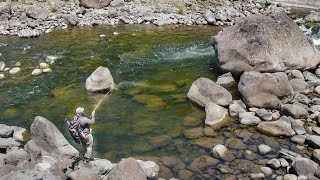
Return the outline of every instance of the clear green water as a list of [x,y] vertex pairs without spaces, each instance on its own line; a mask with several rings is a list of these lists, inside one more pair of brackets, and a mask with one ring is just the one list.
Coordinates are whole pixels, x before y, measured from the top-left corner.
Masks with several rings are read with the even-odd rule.
[[[77,106],[83,106],[88,116],[103,95],[85,92],[85,79],[99,66],[104,66],[109,68],[119,89],[110,94],[102,103],[97,112],[97,123],[93,127],[95,156],[107,158],[116,161],[124,157],[140,155],[174,155],[178,153],[177,148],[182,148],[171,144],[184,141],[183,134],[183,119],[190,114],[203,119],[204,113],[193,107],[186,99],[186,94],[193,81],[200,77],[215,79],[214,68],[214,52],[209,42],[209,38],[217,33],[218,29],[213,27],[187,27],[176,29],[172,27],[136,26],[78,28],[56,31],[50,34],[46,34],[34,39],[22,39],[6,36],[0,36],[0,61],[4,61],[7,67],[13,67],[16,62],[21,62],[22,71],[18,74],[12,76],[5,72],[6,78],[0,82],[0,123],[29,127],[35,116],[43,116],[53,122],[71,142],[64,119],[71,119]],[[44,61],[46,55],[58,55],[63,57],[51,65],[52,73],[35,76],[31,76],[32,69]],[[194,150],[199,152],[199,148],[189,147]],[[100,34],[106,34],[103,38],[99,37]],[[113,32],[120,33],[117,37]]]
[[[89,28],[77,28],[56,31],[50,34],[46,34],[34,39],[22,39],[6,36],[0,36],[0,61],[4,61],[8,67],[13,67],[16,62],[21,62],[22,71],[18,74],[12,75],[5,74],[6,78],[0,81],[0,123],[21,126],[28,128],[36,115],[45,117],[54,123],[71,143],[80,149],[79,145],[74,144],[67,130],[65,120],[73,118],[75,109],[79,106],[85,107],[85,112],[88,116],[104,95],[85,92],[85,80],[98,66],[109,67],[118,88],[106,97],[96,112],[97,122],[93,127],[95,157],[106,158],[115,163],[125,157],[134,156],[152,160],[156,157],[170,157],[179,158],[183,165],[182,167],[168,165],[172,173],[162,172],[161,176],[165,178],[179,177],[179,169],[186,169],[197,158],[203,155],[212,156],[211,148],[218,143],[225,144],[235,156],[235,160],[229,161],[220,160],[217,165],[200,168],[200,171],[193,172],[192,179],[220,179],[231,178],[242,179],[247,177],[251,173],[260,173],[260,167],[265,166],[269,159],[278,157],[278,150],[282,148],[289,149],[310,157],[310,150],[305,147],[298,147],[287,138],[275,138],[262,135],[253,128],[241,125],[235,120],[215,131],[204,127],[203,121],[205,114],[202,110],[197,108],[187,100],[186,95],[193,81],[200,77],[204,77],[215,80],[217,76],[217,69],[215,65],[215,54],[209,42],[210,37],[217,34],[219,28],[206,26],[173,28],[169,27],[139,26],[117,26],[116,27],[104,26]],[[31,71],[43,61],[47,55],[57,55],[62,57],[51,66],[53,73],[31,76]],[[265,155],[257,153],[258,144],[266,144],[272,147],[272,153]],[[190,139],[184,138],[191,130],[198,132],[209,130],[210,133],[199,135],[200,138]],[[281,175],[286,171],[282,169],[274,172]],[[249,157],[245,150],[250,150],[253,155]],[[107,37],[98,37],[103,33]],[[162,171],[166,169],[162,164]],[[117,36],[112,33],[119,32]]]

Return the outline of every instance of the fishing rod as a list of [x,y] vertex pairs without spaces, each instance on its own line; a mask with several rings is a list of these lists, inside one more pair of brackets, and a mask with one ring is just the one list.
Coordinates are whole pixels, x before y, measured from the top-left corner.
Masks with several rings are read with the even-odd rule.
[[100,104],[103,100],[112,90],[111,88],[108,93],[103,96],[103,97],[95,107],[93,111],[95,111]]

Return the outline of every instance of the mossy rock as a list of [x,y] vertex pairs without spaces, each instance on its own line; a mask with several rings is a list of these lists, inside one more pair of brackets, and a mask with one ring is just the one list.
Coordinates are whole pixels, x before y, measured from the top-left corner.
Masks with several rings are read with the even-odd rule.
[[305,24],[306,28],[308,28],[308,29],[313,27],[315,24],[311,22],[307,23],[306,26]]
[[18,110],[19,109],[13,108],[9,108],[5,110],[3,114],[5,117],[13,117],[17,116]]
[[214,147],[214,146],[218,144],[222,144],[223,142],[223,140],[218,138],[204,137],[200,137],[200,138],[193,141],[193,143],[199,146],[210,149]]
[[139,94],[141,95],[137,95],[132,99],[136,100],[136,101],[146,105],[147,108],[151,110],[155,110],[160,109],[166,106],[167,105],[159,96],[153,95]]

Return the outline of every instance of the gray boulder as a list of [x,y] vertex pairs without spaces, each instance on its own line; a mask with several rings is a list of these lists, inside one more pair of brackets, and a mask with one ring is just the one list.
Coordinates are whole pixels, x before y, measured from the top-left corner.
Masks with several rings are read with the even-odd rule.
[[33,180],[37,179],[50,180],[62,180],[59,176],[53,175],[46,172],[42,172],[33,170],[26,170],[28,171],[22,170],[18,170],[20,171],[12,171],[8,174],[2,177],[2,179],[6,179],[25,180]]
[[80,4],[85,7],[90,8],[94,8],[99,9],[104,7],[110,4],[111,0],[80,0]]
[[145,175],[138,162],[138,161],[132,158],[128,158],[126,159],[122,159],[111,171],[108,175],[107,180],[116,180],[114,179],[121,180],[147,180],[147,176]]
[[247,112],[246,111],[246,105],[240,100],[234,100],[234,102],[233,100],[229,106],[229,110],[228,108],[230,116],[234,117],[238,117],[240,112],[241,113]]
[[261,119],[259,117],[255,116],[248,116],[250,117],[246,117],[240,120],[241,124],[248,125],[258,125],[261,121]]
[[320,149],[314,149],[313,153],[312,154],[311,159],[315,162],[319,164],[320,162]]
[[24,38],[36,37],[40,35],[40,32],[38,30],[29,28],[24,28],[26,29],[19,30],[17,34],[19,36],[17,37]]
[[318,168],[318,164],[313,161],[307,158],[297,158],[293,161],[292,166],[293,168],[299,177],[301,175],[306,176],[313,176],[317,170]]
[[233,77],[231,73],[229,72],[230,73],[226,73],[218,77],[216,83],[221,86],[225,88],[231,88],[236,82]]
[[304,80],[304,77],[301,71],[297,70],[293,70],[289,72],[291,73],[288,74],[288,77],[291,81],[291,79],[298,78]]
[[21,146],[21,143],[20,143],[14,140],[16,139],[12,138],[0,138],[0,148],[6,149],[9,148],[13,147],[17,147]]
[[31,138],[38,147],[43,150],[45,151],[40,152],[44,155],[49,155],[54,154],[60,157],[60,159],[67,158],[74,158],[78,156],[78,151],[72,146],[69,143],[53,123],[52,123],[48,120],[40,116],[37,116],[33,122],[30,127],[31,133]]
[[275,159],[271,159],[270,162],[269,160],[267,164],[269,164],[267,165],[274,169],[279,169],[281,166],[281,164],[279,160],[274,158]]
[[312,148],[316,149],[320,149],[320,136],[316,135],[308,135],[305,140],[305,144]]
[[297,102],[302,104],[309,105],[311,101],[312,100],[305,95],[295,92],[295,96],[294,97],[293,102]]
[[284,104],[286,105],[282,105],[280,109],[281,109],[281,112],[285,115],[291,116],[292,117],[296,119],[307,119],[309,115],[307,110],[304,108],[295,104]]
[[292,85],[293,90],[299,92],[299,93],[308,94],[310,91],[309,85],[302,79],[298,78],[293,78],[295,79],[291,79],[290,81],[291,87]]
[[218,123],[222,122],[225,118],[225,117],[228,113],[228,111],[227,109],[220,106],[212,102],[208,102],[205,107],[206,115],[205,124],[211,126],[213,126]]
[[318,12],[314,12],[305,17],[306,20],[310,22],[315,22],[316,23],[320,22],[320,13]]
[[95,159],[94,161],[90,161],[90,163],[88,163],[81,161],[73,168],[75,169],[68,169],[70,170],[66,172],[68,179],[74,180],[83,179],[89,179],[87,180],[96,179],[102,179],[99,177],[101,177],[110,172],[111,170],[115,165],[116,164],[112,164],[109,160],[103,159]]
[[123,0],[113,0],[110,2],[110,6],[114,7],[118,7],[123,6],[125,5],[125,1]]
[[215,24],[216,23],[216,19],[215,16],[210,9],[207,9],[205,12],[204,16],[206,20],[209,24]]
[[24,138],[24,134],[25,134],[27,130],[24,128],[19,127],[15,126],[12,126],[14,132],[13,133],[13,137],[16,141],[21,142],[25,142],[26,140],[25,136]]
[[86,84],[85,86],[87,91],[94,92],[98,92],[110,90],[112,89],[114,85],[114,81],[112,76],[108,68],[100,66],[86,79]]
[[17,150],[11,151],[7,153],[6,154],[5,158],[4,160],[6,164],[16,165],[20,162],[26,160],[24,161],[29,161],[30,159],[30,155],[25,151],[21,149]]
[[193,82],[193,83],[187,95],[189,99],[204,107],[207,103],[212,102],[217,104],[218,105],[222,106],[226,106],[232,101],[232,97],[230,93],[224,88],[218,85],[214,82],[206,78],[200,78]]
[[9,2],[1,2],[0,5],[0,15],[7,13],[9,13],[10,15],[11,11],[11,3]]
[[13,128],[4,124],[0,124],[0,137],[5,138],[12,137],[14,130],[13,132]]
[[215,51],[218,56],[219,63],[222,69],[232,72],[234,74],[238,74],[247,71],[271,72],[284,71],[288,69],[306,69],[315,68],[320,61],[320,53],[315,48],[312,41],[304,35],[296,23],[295,23],[284,13],[273,13],[269,16],[259,15],[254,15],[243,18],[235,22],[235,25],[225,28],[217,34],[213,42]]
[[147,161],[137,160],[140,166],[144,173],[147,177],[147,178],[154,179],[158,177],[158,174],[160,170],[160,168],[155,162],[151,161]]
[[280,103],[285,103],[289,101],[293,98],[294,92],[289,82],[286,74],[282,72],[274,73],[261,73],[252,71],[250,72],[246,72],[241,75],[240,80],[238,85],[238,89],[241,95],[243,100],[247,106],[252,107],[267,108],[271,108],[276,109]]
[[43,8],[39,6],[33,5],[27,5],[25,10],[27,17],[35,19],[39,19],[44,20],[48,17],[49,13],[49,10],[47,8]]
[[70,26],[76,26],[78,23],[78,16],[74,13],[66,15],[65,14],[64,18]]
[[279,120],[271,122],[262,122],[257,126],[260,131],[261,129],[261,131],[274,136],[287,136],[291,137],[291,136],[295,135],[295,131],[292,129],[291,124],[291,123],[293,119],[285,116],[282,116]]
[[259,109],[255,112],[258,117],[263,120],[267,121],[271,121],[272,119],[272,112],[263,108]]

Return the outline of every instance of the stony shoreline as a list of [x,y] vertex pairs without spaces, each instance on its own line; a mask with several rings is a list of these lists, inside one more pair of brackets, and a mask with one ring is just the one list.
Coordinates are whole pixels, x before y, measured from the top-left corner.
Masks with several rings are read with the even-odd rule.
[[139,0],[126,2],[123,0],[112,0],[109,5],[99,9],[85,7],[81,1],[52,1],[41,2],[27,0],[25,3],[17,2],[4,2],[0,3],[0,34],[5,35],[10,35],[22,37],[36,37],[43,33],[49,33],[55,29],[64,29],[73,26],[92,26],[106,24],[104,25],[131,24],[153,24],[158,26],[167,25],[205,25],[228,26],[233,25],[236,20],[240,18],[256,14],[262,14],[266,15],[278,11],[285,11],[289,13],[288,9],[283,7],[278,3],[274,3],[260,0],[244,1],[203,1],[199,2],[193,1],[163,1],[159,2],[155,0],[151,1],[145,1]]

